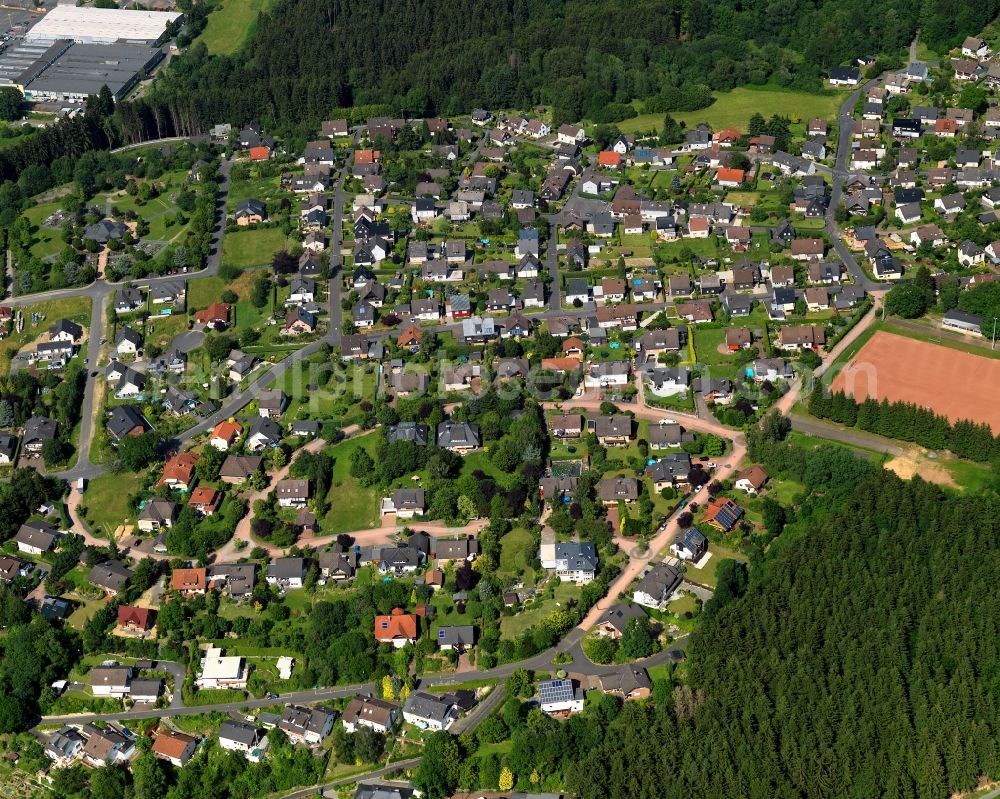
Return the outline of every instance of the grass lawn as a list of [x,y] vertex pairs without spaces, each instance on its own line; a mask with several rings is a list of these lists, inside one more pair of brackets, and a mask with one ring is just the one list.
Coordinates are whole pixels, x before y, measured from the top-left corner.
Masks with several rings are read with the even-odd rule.
[[142,483],[144,474],[124,472],[118,473],[107,472],[94,478],[87,483],[83,501],[87,511],[87,520],[95,535],[109,538],[118,526],[122,524],[129,515],[128,497],[137,490]]
[[669,681],[671,678],[671,669],[669,664],[664,663],[647,667],[646,671],[651,681],[655,682],[656,680]]
[[222,259],[224,263],[243,268],[257,265],[270,264],[274,253],[284,248],[286,244],[286,238],[283,232],[278,228],[261,228],[231,233],[227,233],[223,240],[223,248]]
[[326,535],[374,527],[378,522],[378,498],[374,489],[361,486],[358,480],[350,476],[351,454],[359,448],[364,448],[374,457],[376,438],[374,432],[344,441],[326,450],[334,461],[331,485],[328,495],[331,509],[321,522],[321,528]]
[[745,561],[745,556],[738,552],[718,543],[710,542],[709,547],[712,556],[701,570],[690,565],[685,574],[686,578],[693,582],[715,588],[717,583],[717,570],[722,560],[729,559]]
[[175,313],[168,316],[152,316],[147,319],[145,338],[162,348],[166,348],[173,338],[187,329],[188,319],[185,313]]
[[678,598],[668,604],[667,609],[676,615],[681,616],[685,613],[693,613],[697,611],[698,607],[698,601],[694,596],[688,593],[684,593]]
[[226,55],[236,52],[246,40],[252,36],[258,14],[271,6],[273,0],[222,0],[209,15],[206,27],[199,38],[204,43],[210,54]]
[[[683,122],[690,128],[701,122],[706,122],[715,130],[732,127],[745,131],[751,116],[759,111],[766,119],[775,114],[789,117],[793,121],[817,117],[830,119],[836,116],[837,111],[848,91],[802,92],[767,86],[737,87],[729,92],[716,92],[716,102],[707,108],[696,111],[671,114],[679,123]],[[641,115],[618,123],[618,127],[625,133],[630,133],[654,130],[659,131],[663,123],[663,113]]]
[[766,495],[770,497],[784,506],[789,506],[793,503],[793,498],[799,495],[805,490],[805,486],[800,483],[790,480],[771,480],[767,486]]
[[[59,320],[68,319],[82,325],[85,329],[89,328],[91,313],[91,301],[89,297],[69,297],[38,303],[21,309],[24,325],[20,333],[14,332],[0,341],[0,374],[9,374],[11,350],[20,349],[34,340]],[[38,322],[33,321],[33,314],[38,314]]]
[[508,487],[510,480],[510,475],[502,471],[491,461],[486,453],[482,451],[476,451],[463,456],[462,475],[471,474],[478,470],[497,481],[501,486]]
[[533,537],[529,530],[519,527],[511,530],[501,540],[501,550],[498,577],[505,580],[524,576],[526,583],[532,580],[533,574],[531,566],[536,556]]
[[90,600],[84,602],[77,607],[67,620],[68,625],[76,630],[82,630],[86,622],[104,605],[106,600],[102,599]]
[[725,246],[717,246],[717,237],[711,236],[706,238],[689,238],[658,244],[655,249],[667,258],[680,258],[682,252],[688,251],[695,256],[705,259],[716,258],[729,251]]
[[570,599],[579,599],[581,588],[570,582],[564,582],[556,587],[554,599],[534,603],[526,609],[512,616],[505,616],[501,618],[501,634],[503,638],[513,639],[530,626],[538,623],[552,612],[560,608],[564,608]]
[[[233,323],[233,327],[237,332],[253,327],[258,327],[266,319],[270,317],[273,311],[271,302],[260,310],[249,302],[255,275],[253,270],[243,271],[239,277],[228,283],[218,276],[199,278],[188,281],[188,306],[197,310],[205,308],[212,303],[220,301],[221,295],[225,290],[232,290],[239,298],[235,308]],[[232,238],[227,236],[225,242]]]

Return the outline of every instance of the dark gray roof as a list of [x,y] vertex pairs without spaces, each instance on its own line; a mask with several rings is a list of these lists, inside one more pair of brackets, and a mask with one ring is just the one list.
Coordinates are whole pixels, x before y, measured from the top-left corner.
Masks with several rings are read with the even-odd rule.
[[146,427],[145,421],[141,413],[132,405],[123,405],[114,407],[110,412],[106,427],[112,438],[118,440],[127,435],[137,426]]
[[446,720],[453,706],[452,702],[445,698],[420,691],[416,691],[410,694],[404,706],[404,713],[415,715],[423,719],[432,720],[442,724]]
[[118,561],[109,561],[93,566],[87,578],[92,584],[115,591],[120,590],[127,582],[131,576],[131,571]]
[[469,423],[452,420],[445,420],[438,425],[438,446],[443,448],[462,447],[478,447],[481,441],[478,426]]
[[29,443],[33,441],[45,441],[55,438],[57,431],[57,424],[55,421],[43,416],[33,416],[25,422],[23,439],[25,443]]
[[428,433],[427,426],[419,423],[410,421],[411,422],[401,422],[395,425],[390,426],[387,432],[387,443],[393,443],[400,441],[413,441],[420,446],[426,446]]
[[608,624],[613,627],[620,633],[624,632],[629,621],[633,618],[641,618],[646,617],[645,613],[638,605],[617,604],[607,609],[599,618],[598,624]]
[[224,721],[219,728],[219,739],[223,738],[235,741],[247,746],[251,746],[257,743],[263,736],[263,730],[252,725],[230,721]]
[[475,641],[475,631],[473,625],[464,625],[462,626],[455,626],[439,627],[437,634],[437,641],[439,646],[470,647],[474,645]]

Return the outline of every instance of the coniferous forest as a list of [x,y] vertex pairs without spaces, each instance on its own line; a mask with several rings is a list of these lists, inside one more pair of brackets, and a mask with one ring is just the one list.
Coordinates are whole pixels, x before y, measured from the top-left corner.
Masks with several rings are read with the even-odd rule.
[[926,0],[790,0],[776,4],[735,0],[641,0],[624,4],[610,0],[512,0],[484,3],[473,0],[281,0],[260,19],[246,48],[230,57],[210,57],[198,43],[176,60],[149,98],[124,106],[120,121],[128,136],[197,132],[218,121],[241,123],[255,118],[289,130],[297,125],[314,126],[338,107],[375,106],[390,116],[467,113],[472,108],[528,108],[540,102],[551,106],[556,121],[613,122],[636,113],[629,103],[640,98],[646,112],[695,110],[711,102],[711,92],[749,83],[819,89],[828,68],[867,53],[902,53],[919,27],[928,46],[943,50],[980,29],[1000,11],[1000,0]]

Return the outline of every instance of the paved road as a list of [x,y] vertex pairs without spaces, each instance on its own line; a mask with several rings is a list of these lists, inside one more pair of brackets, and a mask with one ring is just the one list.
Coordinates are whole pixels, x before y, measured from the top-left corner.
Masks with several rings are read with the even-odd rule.
[[856,447],[879,451],[897,457],[905,454],[904,448],[896,445],[883,438],[821,420],[808,416],[793,413],[789,418],[793,430],[809,435],[815,436]]
[[869,292],[889,287],[870,279],[852,254],[843,243],[844,232],[835,220],[836,211],[842,200],[844,184],[848,177],[847,167],[851,152],[855,122],[854,108],[862,92],[878,81],[870,81],[850,94],[840,107],[838,117],[839,133],[836,164],[832,172],[832,182],[831,197],[825,215],[825,230],[832,240],[834,250],[856,283]]

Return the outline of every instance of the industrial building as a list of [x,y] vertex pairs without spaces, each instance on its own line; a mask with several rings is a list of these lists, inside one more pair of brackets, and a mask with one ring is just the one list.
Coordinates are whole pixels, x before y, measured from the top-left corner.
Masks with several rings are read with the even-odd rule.
[[157,42],[164,34],[169,24],[183,15],[175,12],[162,12],[98,8],[67,5],[58,5],[38,21],[26,34],[26,41],[51,41],[66,39],[79,43],[96,44],[110,44],[118,42],[149,45]]
[[[153,68],[164,57],[162,50],[142,44],[96,44],[74,43],[65,49],[49,66],[22,86],[26,100],[40,102],[82,102],[88,95],[96,95],[106,84],[116,101],[122,98],[140,77]],[[0,55],[0,71],[3,67],[3,57]]]
[[0,54],[0,86],[12,86],[24,93],[25,87],[53,64],[73,43],[65,39],[52,42],[19,42],[9,47]]

